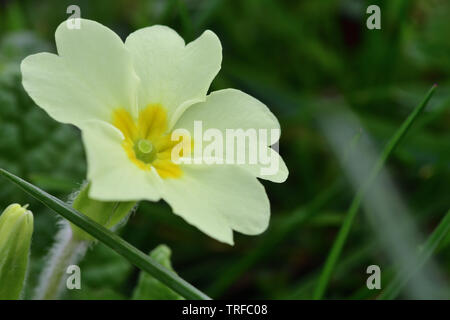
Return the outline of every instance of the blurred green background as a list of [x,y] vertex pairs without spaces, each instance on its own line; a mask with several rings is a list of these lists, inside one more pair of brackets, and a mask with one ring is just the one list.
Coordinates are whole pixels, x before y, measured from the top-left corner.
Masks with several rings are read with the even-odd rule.
[[[411,212],[417,228],[428,236],[450,206],[450,2],[446,0],[401,0],[379,1],[346,0],[290,1],[263,0],[147,1],[131,0],[109,1],[15,1],[1,0],[0,5],[0,166],[26,179],[62,199],[66,199],[82,183],[86,173],[85,156],[78,129],[55,122],[31,101],[22,88],[19,69],[20,61],[29,54],[44,51],[55,52],[54,31],[68,16],[65,9],[73,3],[81,7],[81,17],[98,21],[118,33],[123,39],[136,29],[155,24],[165,24],[177,30],[187,42],[196,38],[206,29],[214,30],[222,42],[224,58],[221,71],[213,83],[211,90],[233,87],[243,90],[266,103],[280,121],[282,129],[280,151],[291,173],[284,184],[264,183],[271,202],[272,216],[270,227],[263,235],[251,237],[235,234],[235,247],[228,246],[209,238],[177,217],[163,201],[157,203],[143,202],[120,233],[129,242],[146,252],[164,242],[172,249],[172,264],[178,274],[214,298],[273,299],[303,299],[311,297],[318,274],[332,244],[353,195],[342,169],[317,124],[322,101],[331,97],[355,113],[363,123],[362,133],[370,137],[380,149],[435,82],[440,85],[425,113],[427,124],[411,132],[388,161],[389,171]],[[376,263],[384,270],[393,270],[363,214],[357,218],[325,297],[344,299],[374,299],[379,292],[366,289],[366,267]],[[130,299],[140,271],[103,245],[96,245],[82,262],[82,289],[68,292],[66,299]],[[35,230],[32,243],[31,268],[27,283],[26,298],[30,296],[57,228],[57,216],[4,179],[0,179],[0,210],[12,202],[28,203],[35,216]],[[366,9],[371,3],[381,6],[382,30],[368,30]],[[435,257],[448,282],[450,277],[450,249],[443,245]],[[383,283],[388,282],[393,272],[384,272]]]

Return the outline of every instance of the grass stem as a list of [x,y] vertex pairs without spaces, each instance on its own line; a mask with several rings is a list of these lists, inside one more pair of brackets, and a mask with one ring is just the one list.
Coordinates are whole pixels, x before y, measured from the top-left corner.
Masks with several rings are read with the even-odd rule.
[[313,295],[314,300],[318,300],[323,298],[332,274],[342,251],[351,229],[354,219],[360,208],[364,196],[366,192],[380,172],[389,157],[406,134],[416,119],[425,108],[436,89],[436,85],[433,85],[423,100],[412,112],[388,142],[371,171],[366,181],[359,189],[355,195],[339,231],[336,239],[332,246],[323,268]]

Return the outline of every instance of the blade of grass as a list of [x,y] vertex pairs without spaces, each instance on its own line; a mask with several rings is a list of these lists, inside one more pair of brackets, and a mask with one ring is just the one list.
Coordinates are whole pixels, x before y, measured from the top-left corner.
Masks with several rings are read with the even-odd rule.
[[[433,219],[435,214],[436,210],[443,210],[439,209],[442,205],[438,204],[438,208],[434,203],[421,210],[417,212],[415,216],[417,220],[418,225],[426,224],[429,218]],[[375,299],[380,296],[379,292],[374,293],[373,290],[368,290],[366,283],[348,297],[352,300]],[[383,283],[390,283],[394,279],[395,273],[395,266],[391,266],[387,268],[383,268]],[[437,253],[444,249],[448,245],[450,245],[450,243],[446,244],[445,238],[440,241],[440,242],[434,253]],[[341,268],[343,261],[337,266],[337,270]],[[380,244],[375,242],[371,242],[371,244],[379,246]],[[444,201],[445,208],[447,206],[449,201]],[[400,226],[399,232],[400,231],[403,226]],[[447,235],[450,235],[450,233],[447,232]]]
[[[334,275],[338,279],[342,281],[348,274],[350,269],[363,263],[378,254],[380,244],[378,238],[374,241],[364,242],[342,256],[340,262],[336,267]],[[274,297],[277,299],[286,299],[290,300],[295,299],[309,299],[319,276],[319,270],[313,270],[310,274],[303,276],[301,280],[298,283],[294,284],[291,291],[284,294],[285,295]],[[375,298],[379,293],[375,293],[367,288],[365,281],[364,285],[348,297],[352,300],[358,300],[370,298]],[[440,206],[436,209],[436,204],[433,203],[425,209],[420,211],[415,215],[419,224],[426,223],[428,218],[434,218],[434,213]],[[394,270],[390,268],[386,270],[383,268],[383,282],[387,283],[394,275]],[[436,253],[445,248],[445,240],[442,240],[436,251]],[[448,204],[448,201],[442,201],[445,206]]]
[[386,300],[395,299],[401,291],[401,290],[407,282],[428,260],[435,251],[446,236],[450,231],[450,210],[447,213],[425,243],[418,254],[417,263],[411,268],[411,272],[407,274],[400,274],[395,277],[389,284],[385,290],[381,293],[378,299]]
[[323,268],[313,295],[313,298],[317,300],[323,298],[325,292],[332,274],[346,241],[355,217],[358,212],[365,194],[367,190],[378,175],[389,157],[403,138],[419,115],[424,109],[428,103],[436,89],[436,85],[434,85],[428,92],[424,99],[412,112],[388,142],[377,161],[370,173],[365,183],[359,188],[351,204],[341,227],[330,251]]
[[0,168],[0,174],[12,182],[16,184],[26,192],[51,209],[71,222],[121,255],[134,265],[148,273],[187,299],[204,300],[210,299],[209,297],[178,276],[174,273],[168,270],[114,233],[84,215],[57,198],[49,194],[28,182]]
[[[336,268],[335,274],[338,279],[343,279],[349,274],[349,270],[353,269],[368,260],[370,256],[376,249],[375,243],[371,242],[369,243],[364,243],[342,257],[341,263]],[[312,293],[315,287],[315,285],[320,274],[320,270],[313,270],[309,274],[302,276],[301,280],[293,285],[290,291],[284,293],[280,296],[274,297],[278,299],[297,300],[310,299]]]

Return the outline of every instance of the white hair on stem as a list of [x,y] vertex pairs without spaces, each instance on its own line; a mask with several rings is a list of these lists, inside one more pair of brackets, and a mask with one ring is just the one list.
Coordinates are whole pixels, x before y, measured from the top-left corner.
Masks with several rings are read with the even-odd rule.
[[60,228],[55,237],[55,240],[53,245],[46,257],[46,261],[44,269],[39,278],[39,282],[34,295],[34,299],[39,300],[49,300],[57,299],[63,291],[67,276],[66,271],[68,266],[76,264],[80,261],[85,254],[89,245],[89,241],[78,240],[73,238],[72,234],[72,230],[69,223],[64,220],[60,220],[59,224]]

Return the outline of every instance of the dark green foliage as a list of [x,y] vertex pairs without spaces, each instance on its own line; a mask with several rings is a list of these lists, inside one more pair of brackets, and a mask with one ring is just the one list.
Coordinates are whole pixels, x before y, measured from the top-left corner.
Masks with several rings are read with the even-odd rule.
[[[146,253],[163,242],[171,248],[174,268],[180,276],[214,298],[310,298],[322,266],[353,195],[346,176],[317,124],[320,113],[331,108],[337,110],[348,108],[359,117],[364,128],[350,128],[371,138],[380,150],[434,82],[440,85],[428,107],[387,163],[389,172],[411,213],[416,227],[428,236],[450,207],[450,4],[447,0],[337,1],[216,0],[194,1],[78,0],[82,17],[99,21],[118,33],[123,39],[135,29],[158,23],[170,25],[190,42],[206,29],[212,29],[222,41],[224,58],[221,72],[212,84],[212,90],[233,87],[248,92],[267,104],[280,121],[282,129],[280,151],[291,172],[285,184],[264,183],[271,202],[272,218],[269,230],[260,236],[250,237],[237,235],[234,248],[221,244],[209,238],[174,215],[165,203],[142,203],[120,235]],[[67,18],[66,7],[74,1],[43,1],[5,1],[0,4],[0,166],[65,200],[84,181],[86,166],[81,139],[77,129],[54,121],[32,102],[21,87],[19,66],[21,59],[29,54],[42,51],[54,51],[54,32],[59,23]],[[356,219],[327,293],[328,298],[373,298],[379,293],[365,289],[366,267],[371,264],[381,265],[386,283],[393,277],[392,267],[364,216],[360,215]],[[100,244],[90,251],[82,264],[82,290],[68,292],[67,298],[130,299],[139,280],[138,270]],[[27,297],[32,288],[56,229],[54,215],[6,180],[0,178],[0,211],[11,202],[28,203],[36,217]],[[382,15],[382,31],[369,31],[365,26],[367,4],[380,4]],[[434,258],[449,279],[450,254],[447,245]]]

